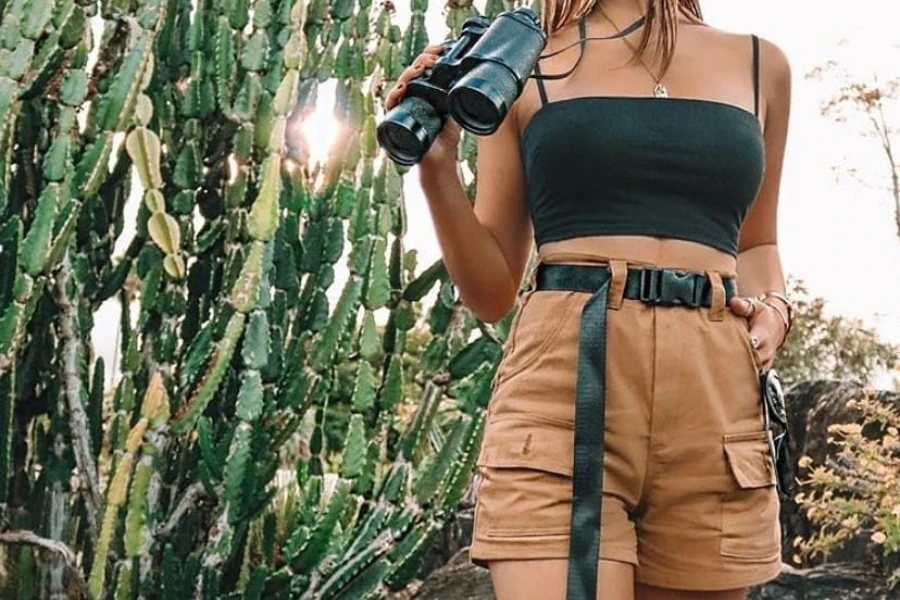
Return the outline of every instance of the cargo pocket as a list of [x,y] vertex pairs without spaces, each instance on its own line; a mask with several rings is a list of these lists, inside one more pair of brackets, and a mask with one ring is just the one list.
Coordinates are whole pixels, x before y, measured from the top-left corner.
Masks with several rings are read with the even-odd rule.
[[480,482],[478,490],[479,529],[487,538],[524,538],[568,536],[571,509],[573,442],[574,431],[569,423],[540,415],[503,413],[495,417],[487,424],[484,438],[477,462]]
[[776,492],[776,473],[770,456],[765,431],[761,431],[724,434],[724,451],[731,475],[731,489],[724,494],[722,508],[722,533],[720,551],[723,556],[744,561],[766,562],[780,558],[781,549],[779,511],[780,505]]
[[551,346],[573,314],[581,311],[569,301],[575,298],[575,292],[565,291],[532,290],[524,294],[518,311],[512,322],[502,358],[493,381],[494,390],[505,382],[534,364]]

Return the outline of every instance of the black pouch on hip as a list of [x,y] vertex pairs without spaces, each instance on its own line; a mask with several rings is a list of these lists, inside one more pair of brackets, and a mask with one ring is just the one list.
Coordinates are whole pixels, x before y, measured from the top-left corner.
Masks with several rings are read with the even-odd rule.
[[768,369],[760,373],[761,400],[767,437],[771,456],[776,470],[778,491],[781,499],[785,500],[794,494],[794,472],[789,445],[790,441],[784,394],[780,378],[777,372],[773,369]]

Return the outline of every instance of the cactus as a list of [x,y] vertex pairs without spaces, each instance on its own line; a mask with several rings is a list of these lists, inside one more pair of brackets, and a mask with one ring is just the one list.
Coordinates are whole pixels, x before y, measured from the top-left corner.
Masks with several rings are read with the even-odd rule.
[[[0,493],[0,532],[27,532],[7,539],[42,540],[4,548],[7,580],[0,583],[0,597],[329,599],[381,598],[414,585],[426,554],[468,489],[510,314],[497,328],[481,323],[462,306],[440,261],[417,272],[416,253],[403,245],[407,227],[401,171],[378,151],[374,133],[384,91],[427,43],[424,0],[413,0],[409,23],[398,23],[391,3],[364,0],[0,0]],[[310,150],[322,141],[298,138],[297,127],[314,110],[326,81],[337,89],[334,113],[345,128],[323,163],[312,160]],[[111,306],[120,308],[119,323],[98,323],[117,332],[117,354],[111,365],[94,352],[99,314]],[[450,36],[474,10],[470,3],[447,2],[446,13]],[[468,136],[459,154],[474,170],[474,144]],[[37,559],[47,546],[67,549]],[[489,13],[509,3],[488,2]]]

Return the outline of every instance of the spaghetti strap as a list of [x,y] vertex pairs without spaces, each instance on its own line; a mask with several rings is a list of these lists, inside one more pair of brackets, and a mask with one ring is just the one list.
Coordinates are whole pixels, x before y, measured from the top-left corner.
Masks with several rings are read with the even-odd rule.
[[753,51],[753,77],[754,99],[754,115],[758,117],[759,111],[759,39],[755,34],[751,34]]
[[538,87],[539,92],[542,106],[547,104],[548,100],[546,91],[544,83],[541,74],[539,62],[536,62],[534,68],[535,74],[539,76],[535,79]]
[[[547,79],[562,79],[568,77],[578,67],[584,54],[584,47],[586,40],[586,32],[585,17],[583,16],[578,20],[579,34],[579,39],[577,43],[581,46],[581,51],[576,62],[569,70],[562,74],[542,75],[540,68],[540,56],[534,68],[534,78],[536,79],[542,103],[542,106],[548,104],[548,98],[543,81]],[[643,17],[619,34],[630,32],[643,23]],[[545,58],[557,54],[562,51],[560,50],[543,57]]]

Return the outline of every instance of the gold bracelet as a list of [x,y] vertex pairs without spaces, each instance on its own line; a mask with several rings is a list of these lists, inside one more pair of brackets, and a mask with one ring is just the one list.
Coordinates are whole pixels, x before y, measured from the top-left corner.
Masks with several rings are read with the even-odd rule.
[[788,332],[790,327],[788,316],[777,306],[767,298],[760,301],[763,303],[772,308],[779,316],[783,322],[784,326],[784,333],[782,339],[778,345],[779,350],[783,346],[786,341]]
[[782,301],[786,306],[788,310],[789,314],[789,321],[792,316],[793,310],[793,305],[791,301],[782,293],[775,290],[771,290],[762,293],[758,295],[758,299],[763,300],[772,297]]

